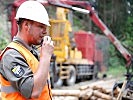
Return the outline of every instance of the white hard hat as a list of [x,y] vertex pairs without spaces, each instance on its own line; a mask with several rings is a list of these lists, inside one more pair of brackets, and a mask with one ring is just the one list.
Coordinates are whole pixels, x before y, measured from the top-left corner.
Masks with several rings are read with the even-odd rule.
[[18,20],[20,19],[18,18],[23,18],[31,20],[44,24],[48,26],[50,26],[49,21],[48,13],[47,12],[43,5],[37,1],[24,1],[26,2],[22,3],[18,9],[18,11],[17,11],[15,19]]

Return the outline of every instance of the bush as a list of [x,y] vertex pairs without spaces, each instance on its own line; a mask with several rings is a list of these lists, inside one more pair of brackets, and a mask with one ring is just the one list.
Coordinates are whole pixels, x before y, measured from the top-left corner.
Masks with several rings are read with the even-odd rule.
[[9,42],[9,40],[8,36],[4,35],[3,36],[3,32],[4,31],[0,30],[0,50],[2,50],[6,47]]

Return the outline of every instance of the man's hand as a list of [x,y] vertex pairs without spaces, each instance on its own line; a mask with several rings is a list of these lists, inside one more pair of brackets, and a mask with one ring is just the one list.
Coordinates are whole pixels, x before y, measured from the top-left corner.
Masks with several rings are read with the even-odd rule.
[[43,56],[43,57],[47,55],[48,54],[50,56],[53,54],[54,46],[53,42],[50,36],[45,36],[43,42],[41,49],[41,56]]
[[44,39],[43,43],[46,44],[44,43],[49,44],[49,42],[51,46],[55,46],[53,45],[53,41],[52,41],[50,36],[45,36]]

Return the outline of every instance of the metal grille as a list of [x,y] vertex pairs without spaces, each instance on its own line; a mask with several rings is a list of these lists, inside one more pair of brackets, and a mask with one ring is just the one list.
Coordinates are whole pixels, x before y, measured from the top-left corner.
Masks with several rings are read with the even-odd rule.
[[88,75],[92,75],[93,73],[93,71],[94,67],[90,65],[80,64],[76,66],[77,72],[79,76],[82,75],[80,76]]

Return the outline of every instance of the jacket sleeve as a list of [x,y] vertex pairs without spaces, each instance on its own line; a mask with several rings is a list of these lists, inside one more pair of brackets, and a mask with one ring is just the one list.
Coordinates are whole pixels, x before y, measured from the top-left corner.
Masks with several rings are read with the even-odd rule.
[[7,50],[4,54],[1,61],[1,72],[3,76],[4,77],[9,81],[11,82],[12,86],[16,89],[26,98],[30,98],[31,96],[33,85],[33,74],[31,70],[23,56],[17,51],[13,49],[9,49],[11,50]]

